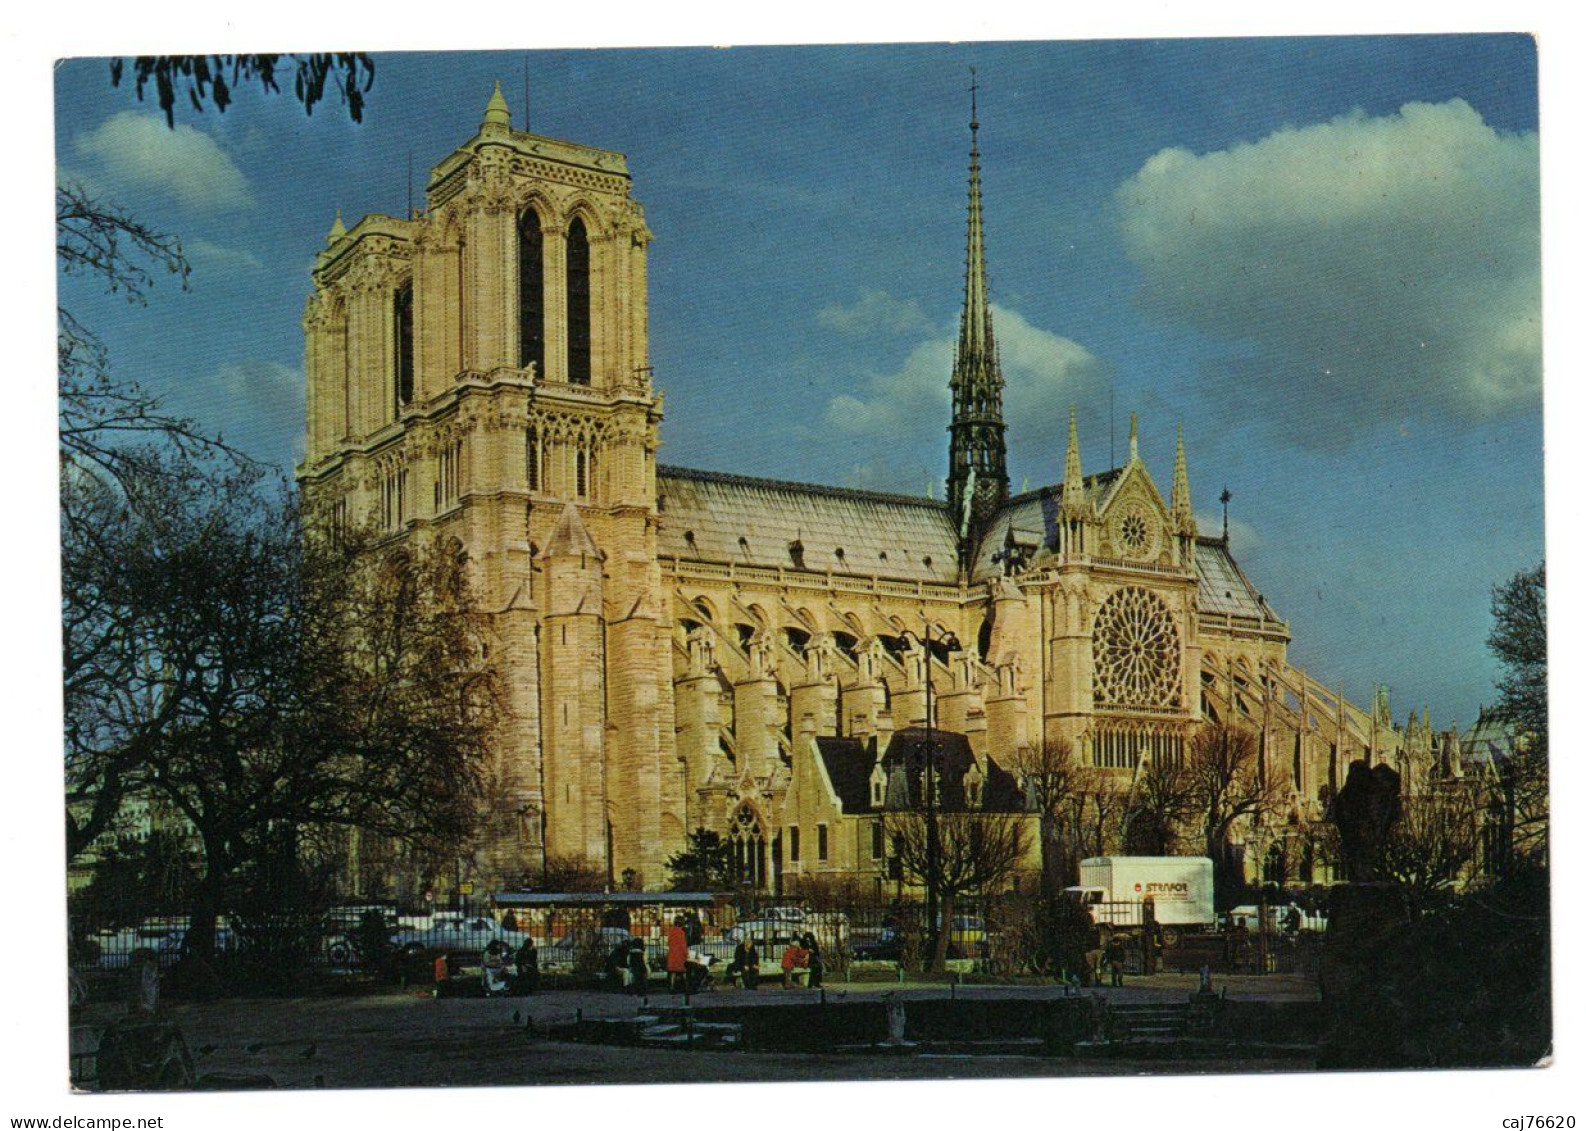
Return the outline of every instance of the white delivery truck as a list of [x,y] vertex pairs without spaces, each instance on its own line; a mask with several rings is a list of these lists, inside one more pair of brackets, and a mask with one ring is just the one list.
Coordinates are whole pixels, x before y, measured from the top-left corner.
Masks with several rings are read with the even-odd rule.
[[1205,857],[1114,856],[1087,858],[1079,862],[1080,884],[1064,891],[1082,902],[1105,935],[1119,931],[1138,931],[1143,923],[1143,906],[1150,900],[1156,922],[1162,926],[1163,942],[1169,946],[1177,945],[1185,932],[1214,929],[1213,862]]

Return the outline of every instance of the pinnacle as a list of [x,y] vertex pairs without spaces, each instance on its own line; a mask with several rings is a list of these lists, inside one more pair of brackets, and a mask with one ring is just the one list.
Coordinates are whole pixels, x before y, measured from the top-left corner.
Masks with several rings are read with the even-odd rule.
[[1171,509],[1181,528],[1188,532],[1188,528],[1193,522],[1193,515],[1190,497],[1182,424],[1177,429],[1177,443],[1172,492]]
[[493,125],[510,126],[510,112],[501,90],[499,80],[497,80],[492,94],[485,110],[483,121],[484,125]]

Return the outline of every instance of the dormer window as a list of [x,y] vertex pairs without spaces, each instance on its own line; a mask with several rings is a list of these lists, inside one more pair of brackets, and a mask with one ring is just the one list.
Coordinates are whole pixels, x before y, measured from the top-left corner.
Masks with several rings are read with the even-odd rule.
[[788,551],[790,559],[794,567],[801,570],[805,568],[804,554],[805,550],[804,545],[800,539],[796,539],[788,544]]

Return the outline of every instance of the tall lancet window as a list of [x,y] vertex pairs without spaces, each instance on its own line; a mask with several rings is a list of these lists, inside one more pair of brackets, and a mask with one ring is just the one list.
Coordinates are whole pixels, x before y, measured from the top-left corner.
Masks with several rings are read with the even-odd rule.
[[566,262],[567,284],[568,379],[573,384],[587,385],[591,383],[592,367],[591,344],[591,285],[589,240],[583,219],[575,217],[568,228]]
[[519,291],[519,366],[523,368],[534,367],[539,378],[544,376],[545,342],[545,302],[543,237],[537,213],[531,208],[526,208],[519,220],[518,245]]
[[394,298],[395,362],[394,382],[395,386],[395,405],[398,412],[413,400],[414,384],[413,297],[412,282],[406,282],[397,288]]

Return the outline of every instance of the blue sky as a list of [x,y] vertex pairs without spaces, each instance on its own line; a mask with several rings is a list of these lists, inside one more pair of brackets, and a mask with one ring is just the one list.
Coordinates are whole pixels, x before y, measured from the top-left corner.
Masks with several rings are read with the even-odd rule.
[[[1295,631],[1291,658],[1362,703],[1376,680],[1391,685],[1396,716],[1428,703],[1438,724],[1472,721],[1496,674],[1484,648],[1489,587],[1543,555],[1536,54],[1525,36],[1445,36],[528,53],[534,130],[626,152],[651,226],[651,337],[657,384],[667,391],[666,462],[753,474],[922,493],[945,469],[948,364],[962,281],[968,67],[979,68],[989,264],[1005,367],[1013,489],[1059,480],[1068,404],[1078,404],[1086,469],[1108,465],[1110,407],[1121,451],[1131,410],[1140,412],[1143,456],[1166,487],[1175,425],[1184,424],[1195,509],[1215,528],[1218,490],[1231,489],[1235,555]],[[301,314],[311,260],[334,216],[403,210],[410,151],[420,202],[425,170],[473,133],[496,78],[521,126],[523,54],[381,54],[362,126],[328,102],[307,118],[292,100],[244,93],[225,116],[180,109],[174,133],[154,107],[110,86],[104,60],[69,61],[57,70],[57,158],[62,170],[182,239],[195,268],[187,293],[162,280],[141,309],[65,281],[62,297],[105,336],[116,366],[246,449],[288,468],[301,446]]]

